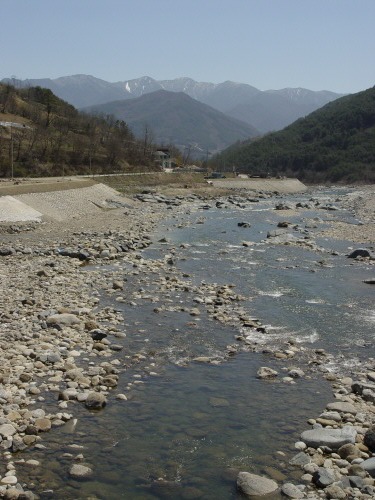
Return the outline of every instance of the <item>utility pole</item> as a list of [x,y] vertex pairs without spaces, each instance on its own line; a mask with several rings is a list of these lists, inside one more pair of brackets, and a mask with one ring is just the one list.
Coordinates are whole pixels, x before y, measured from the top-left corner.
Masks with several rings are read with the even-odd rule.
[[13,142],[13,137],[12,124],[10,125],[11,143],[11,180],[13,180],[14,176],[14,159]]

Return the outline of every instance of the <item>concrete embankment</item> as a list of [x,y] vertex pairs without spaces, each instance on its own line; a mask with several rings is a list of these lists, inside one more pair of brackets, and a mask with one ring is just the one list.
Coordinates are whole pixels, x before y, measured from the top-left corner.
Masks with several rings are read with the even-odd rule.
[[72,189],[63,190],[59,190],[60,186],[57,184],[54,191],[50,190],[51,186],[48,183],[48,192],[32,192],[11,196],[0,196],[0,222],[33,221],[51,220],[60,221],[85,216],[94,216],[105,209],[112,208],[132,202],[123,197],[115,190],[103,184],[96,184],[86,187],[84,183],[80,188],[76,187]]
[[[131,200],[123,197],[115,190],[101,183],[95,183],[91,180],[76,179],[56,182],[49,179],[42,179],[39,183],[35,180],[17,185],[6,183],[0,186],[0,222],[34,221],[51,220],[61,221],[77,217],[94,215],[106,208],[112,208],[116,205],[131,204]],[[297,179],[221,179],[212,181],[212,187],[239,190],[277,192],[285,194],[303,192],[307,190],[306,186]],[[207,185],[207,195],[210,195],[210,185]]]

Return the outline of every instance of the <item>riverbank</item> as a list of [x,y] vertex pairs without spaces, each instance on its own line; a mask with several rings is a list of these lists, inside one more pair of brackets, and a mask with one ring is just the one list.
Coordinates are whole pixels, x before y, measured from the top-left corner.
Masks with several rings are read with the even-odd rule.
[[[134,271],[147,275],[163,270],[174,279],[163,282],[164,291],[186,287],[186,283],[170,268],[173,263],[173,253],[157,264],[144,260],[140,252],[151,244],[150,235],[161,218],[189,210],[189,206],[204,206],[209,199],[188,194],[181,198],[160,196],[150,193],[138,199],[126,199],[119,209],[113,204],[100,207],[93,214],[77,213],[60,221],[55,219],[39,223],[5,224],[2,232],[0,267],[2,296],[0,335],[2,386],[2,424],[0,428],[1,444],[6,465],[1,472],[1,491],[9,498],[16,498],[29,473],[32,468],[35,475],[41,464],[31,459],[17,459],[15,452],[43,445],[42,433],[75,419],[74,405],[86,405],[89,410],[104,406],[109,397],[126,401],[127,395],[116,393],[119,371],[121,346],[119,340],[124,335],[121,315],[115,307],[101,306],[100,294],[130,300],[124,274],[116,264],[121,261]],[[351,393],[349,378],[325,375],[332,380],[336,399],[356,405],[356,411],[348,411],[349,407],[335,408],[331,414],[311,423],[330,427],[355,426],[356,465],[371,454],[362,439],[372,422],[372,399],[364,400],[360,394]],[[223,323],[239,315],[232,309],[240,299],[230,286],[224,288],[207,284],[202,290],[197,289],[210,314]],[[318,467],[339,470],[341,475],[348,477],[349,465],[328,453],[324,443],[321,454],[310,441],[304,461],[310,456],[303,484],[310,484]],[[89,456],[78,458],[72,454],[69,478],[95,475]],[[368,196],[357,205],[371,222],[373,197]],[[364,381],[375,368],[370,360],[361,370],[360,376]],[[228,346],[227,357],[234,356],[246,339],[238,337],[236,347]],[[305,498],[316,498],[311,490],[299,488]],[[243,318],[250,328],[261,329],[263,325],[250,323],[250,318]],[[290,359],[298,352],[296,346],[289,345]],[[288,358],[289,354],[278,351],[270,354]],[[215,301],[220,301],[226,310],[215,308]],[[90,274],[83,272],[86,264],[91,264]],[[314,361],[325,353],[315,352]],[[362,487],[373,486],[370,478]],[[344,484],[343,491],[354,486]],[[192,317],[200,313],[191,309]],[[216,362],[212,358],[200,362]]]

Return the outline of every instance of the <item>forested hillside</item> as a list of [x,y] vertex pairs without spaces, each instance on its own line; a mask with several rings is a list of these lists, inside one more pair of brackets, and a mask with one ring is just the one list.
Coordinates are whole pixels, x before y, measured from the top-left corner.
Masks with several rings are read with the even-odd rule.
[[304,118],[298,120],[281,131],[267,135],[260,139],[237,143],[228,148],[215,158],[214,162],[219,165],[236,166],[238,171],[255,175],[278,174],[296,177],[307,182],[375,182],[375,86],[365,91],[341,98],[328,104]]
[[78,173],[105,173],[127,169],[137,165],[148,166],[153,165],[151,144],[144,140],[137,140],[124,121],[117,120],[110,116],[94,117],[79,112],[72,106],[54,95],[50,90],[39,87],[16,89],[12,86],[0,84],[0,176],[9,176],[13,170],[14,176],[23,176],[58,175]]
[[258,131],[248,124],[228,116],[223,113],[192,98],[182,92],[160,91],[145,94],[137,98],[111,102],[88,108],[91,113],[109,113],[119,119],[124,119],[138,139],[144,136],[145,124],[150,128],[156,143],[173,144],[183,151],[193,144],[199,145],[201,151],[200,156],[205,155],[207,151],[219,151],[236,141],[259,135]]

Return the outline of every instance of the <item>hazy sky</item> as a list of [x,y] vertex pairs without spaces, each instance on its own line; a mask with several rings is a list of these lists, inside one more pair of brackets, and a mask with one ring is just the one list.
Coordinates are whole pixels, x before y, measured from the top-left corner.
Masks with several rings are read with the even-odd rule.
[[197,80],[217,83],[227,80],[250,84],[262,90],[295,87],[353,93],[375,86],[375,0],[0,0],[0,77],[33,78],[53,78],[76,74],[88,74],[112,82],[127,80],[147,75],[157,79],[170,79],[187,76]]

